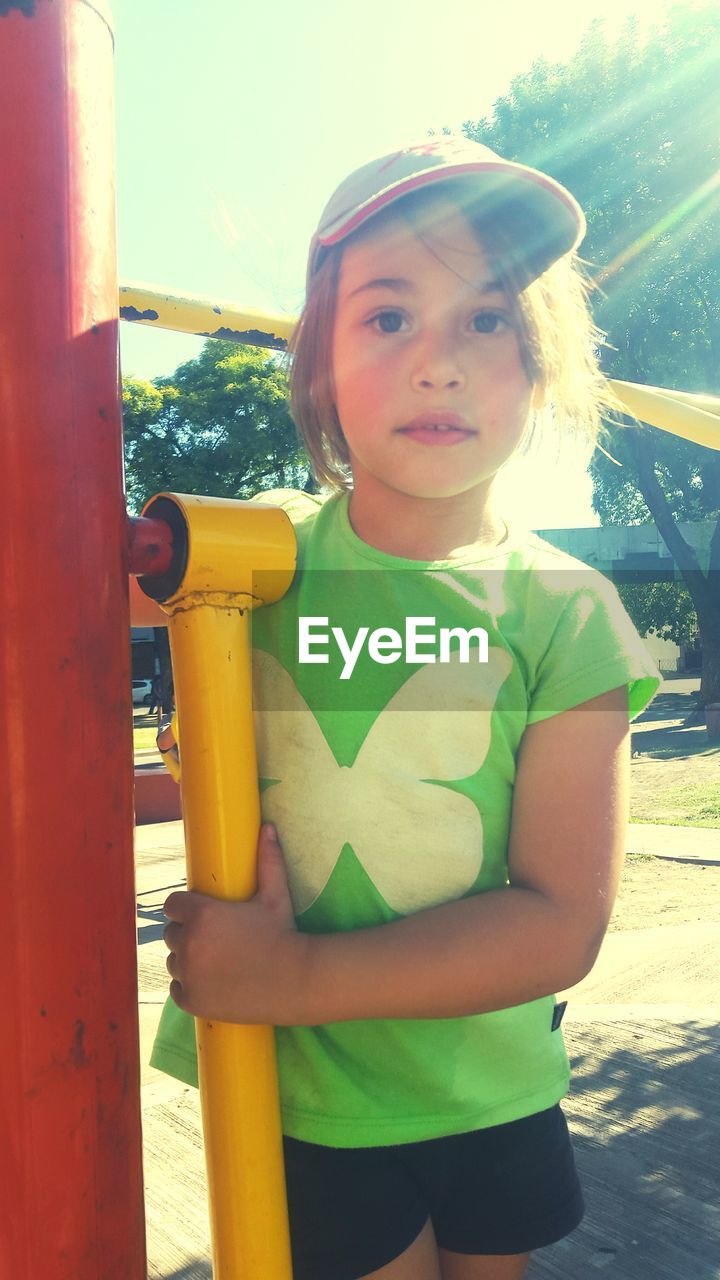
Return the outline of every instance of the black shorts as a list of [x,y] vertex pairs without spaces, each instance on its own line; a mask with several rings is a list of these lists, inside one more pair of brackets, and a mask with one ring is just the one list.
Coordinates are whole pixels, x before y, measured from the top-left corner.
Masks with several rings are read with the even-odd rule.
[[474,1132],[399,1146],[342,1149],[284,1139],[294,1280],[356,1280],[385,1265],[406,1250],[430,1218],[439,1247],[464,1254],[481,1255],[524,1254],[557,1241],[573,1231],[583,1217],[584,1205],[565,1117],[559,1105],[531,1117]]

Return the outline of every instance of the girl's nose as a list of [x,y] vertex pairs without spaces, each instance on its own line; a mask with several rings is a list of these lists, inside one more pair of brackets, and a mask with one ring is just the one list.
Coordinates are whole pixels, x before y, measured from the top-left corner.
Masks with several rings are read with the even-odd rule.
[[419,390],[435,390],[454,389],[460,387],[465,380],[457,350],[452,342],[439,338],[426,340],[418,354],[413,369],[412,378],[413,386]]

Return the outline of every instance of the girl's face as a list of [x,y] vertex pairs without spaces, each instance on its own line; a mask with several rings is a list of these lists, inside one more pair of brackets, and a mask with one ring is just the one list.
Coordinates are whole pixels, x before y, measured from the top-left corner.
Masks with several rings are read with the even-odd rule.
[[336,407],[350,455],[357,498],[389,498],[393,492],[420,499],[451,498],[475,489],[487,491],[491,479],[516,448],[528,420],[533,392],[523,366],[515,308],[493,276],[492,268],[464,216],[442,198],[432,201],[429,213],[412,225],[399,213],[371,224],[346,246],[341,263],[332,349],[332,365]]

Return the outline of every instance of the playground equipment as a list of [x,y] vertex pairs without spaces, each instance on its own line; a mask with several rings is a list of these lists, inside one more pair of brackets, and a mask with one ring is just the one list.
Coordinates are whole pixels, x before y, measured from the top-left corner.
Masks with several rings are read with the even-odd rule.
[[[256,891],[256,855],[260,818],[253,727],[249,619],[252,608],[278,600],[291,584],[295,566],[295,534],[286,513],[272,506],[165,493],[152,498],[139,523],[172,532],[172,556],[163,573],[141,578],[143,590],[160,602],[168,617],[178,716],[183,728],[182,781],[188,887],[215,897],[245,901]],[[291,1269],[273,1033],[271,1027],[229,1025],[196,1018],[199,1078],[208,1179],[214,1280],[290,1280]]]
[[272,315],[249,309],[239,309],[236,304],[191,298],[165,291],[124,283],[119,286],[120,318],[127,321],[194,335],[259,346],[284,351],[296,323],[292,317]]
[[[111,16],[104,0],[3,0],[0,4],[0,287],[5,317],[0,375],[3,626],[0,641],[0,703],[6,716],[0,770],[4,791],[1,845],[5,915],[0,936],[0,966],[9,979],[4,1007],[7,1051],[0,1056],[4,1224],[0,1239],[0,1275],[25,1280],[145,1280],[143,1228],[132,831],[132,776],[127,539],[122,485],[121,426],[117,355],[118,291],[115,254]],[[187,612],[174,611],[170,621],[179,668],[204,625],[222,635],[227,613],[240,614],[253,588],[227,577],[227,557],[200,590],[240,596],[241,604],[198,599]],[[650,389],[651,402],[629,410],[668,431],[668,401],[683,404],[687,438],[720,448],[719,401]],[[279,348],[289,335],[293,322],[216,306],[190,330]],[[203,765],[187,758],[191,742],[218,741],[206,698],[185,697],[183,685],[178,696],[187,741],[183,764],[191,811],[198,812]],[[236,819],[220,818],[216,833],[231,893],[250,893],[257,807],[241,834],[242,867],[227,857],[227,837],[236,838]],[[133,292],[122,303],[139,323],[160,323],[166,314]],[[213,540],[194,499],[167,498],[188,521],[191,567],[194,521]],[[174,565],[172,539],[166,539],[155,567]],[[194,861],[199,844],[192,834],[191,883],[204,887]],[[285,1280],[285,1271],[268,1269],[246,1280]],[[223,752],[236,730],[222,721]],[[170,608],[184,580],[178,578],[165,602]],[[211,1176],[213,1197],[222,1205],[223,1188]],[[266,1034],[257,1052],[269,1069]],[[253,1193],[253,1214],[266,1208]],[[253,769],[246,747],[242,767]]]
[[114,199],[113,49],[109,13],[103,0],[8,0],[0,6],[0,290],[4,310],[0,367],[0,461],[3,625],[0,631],[0,760],[3,923],[0,936],[4,1032],[0,1068],[2,1227],[0,1231],[0,1275],[20,1280],[144,1280],[146,1273],[141,1151],[135,920],[127,539],[123,496]]
[[720,449],[720,398],[707,395],[687,393],[614,380],[610,384],[629,415],[676,436],[712,449]]

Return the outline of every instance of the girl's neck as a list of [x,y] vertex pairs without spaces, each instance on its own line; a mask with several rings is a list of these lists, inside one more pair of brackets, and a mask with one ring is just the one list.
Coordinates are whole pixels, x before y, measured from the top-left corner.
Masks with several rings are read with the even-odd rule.
[[356,489],[350,492],[349,517],[354,532],[366,544],[389,555],[420,561],[444,560],[464,557],[471,549],[486,552],[504,541],[507,536],[507,527],[493,506],[489,482],[483,493],[477,488],[453,497],[423,499],[397,492],[378,502],[378,494],[366,497]]

